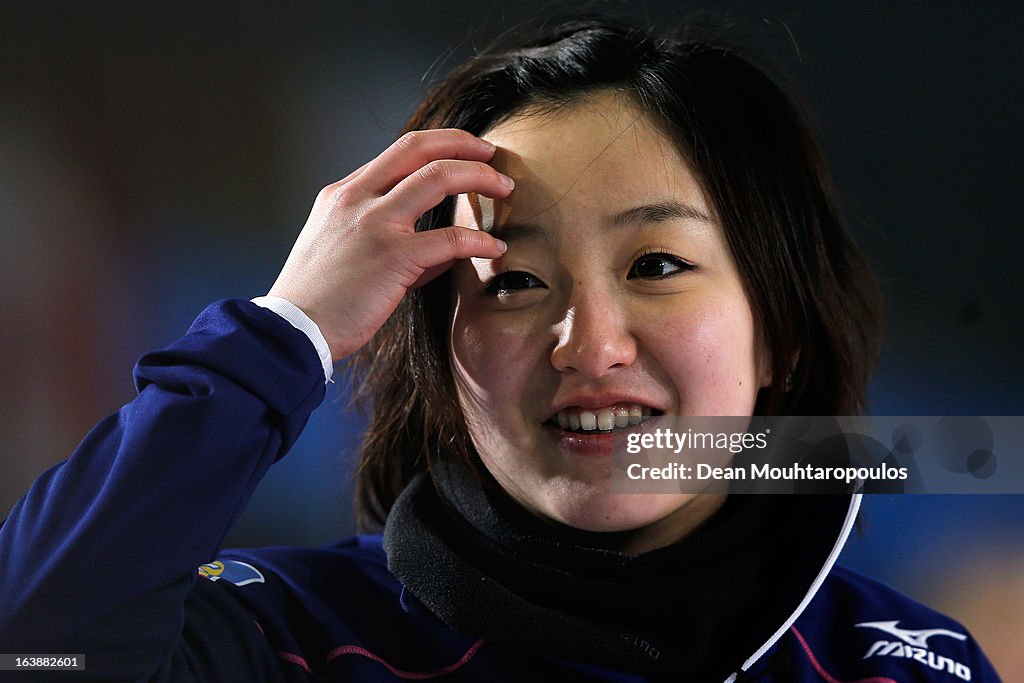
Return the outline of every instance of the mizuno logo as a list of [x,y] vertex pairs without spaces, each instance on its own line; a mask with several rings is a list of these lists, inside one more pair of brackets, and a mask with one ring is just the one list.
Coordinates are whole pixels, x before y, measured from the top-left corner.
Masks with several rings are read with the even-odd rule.
[[967,639],[967,635],[958,633],[945,629],[935,629],[911,630],[898,628],[898,621],[879,621],[855,624],[855,627],[870,628],[875,628],[894,636],[907,643],[916,647],[927,648],[927,642],[928,638],[939,635],[948,636],[963,641]]
[[944,629],[930,629],[914,630],[899,628],[898,621],[859,622],[855,627],[877,629],[898,640],[878,640],[871,645],[862,659],[874,657],[893,657],[916,661],[938,671],[944,671],[952,674],[964,681],[971,681],[971,671],[968,666],[949,657],[937,654],[928,648],[928,639],[937,636],[944,636],[963,641],[967,640],[967,635]]

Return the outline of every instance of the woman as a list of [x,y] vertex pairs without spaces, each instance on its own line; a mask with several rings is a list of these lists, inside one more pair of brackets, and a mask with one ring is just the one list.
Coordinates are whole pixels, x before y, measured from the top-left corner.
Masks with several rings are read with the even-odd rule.
[[[665,39],[607,21],[581,21],[481,54],[440,83],[413,117],[406,135],[371,162],[323,191],[269,297],[213,304],[182,340],[141,360],[135,372],[140,397],[97,427],[70,460],[42,476],[0,529],[0,642],[6,652],[84,652],[87,678],[102,680],[697,680],[944,680],[998,680],[960,625],[862,577],[832,567],[858,511],[859,496],[622,495],[612,492],[610,451],[650,415],[846,414],[859,411],[877,347],[875,283],[840,223],[827,173],[812,138],[789,100],[750,60],[704,36]],[[363,523],[385,529],[322,549],[285,548],[219,553],[220,542],[265,471],[293,443],[342,358],[353,358],[372,416],[358,477]]]

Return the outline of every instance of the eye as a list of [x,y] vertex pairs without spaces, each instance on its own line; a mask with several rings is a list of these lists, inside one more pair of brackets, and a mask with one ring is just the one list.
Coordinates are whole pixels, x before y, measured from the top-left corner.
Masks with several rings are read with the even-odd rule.
[[507,296],[519,290],[534,288],[548,288],[545,284],[536,277],[526,272],[520,271],[506,271],[495,276],[487,286],[486,291],[491,294],[497,296]]
[[652,252],[641,255],[634,262],[627,275],[626,279],[642,278],[649,279],[661,279],[670,277],[686,271],[693,270],[696,266],[680,258],[667,253],[657,252]]

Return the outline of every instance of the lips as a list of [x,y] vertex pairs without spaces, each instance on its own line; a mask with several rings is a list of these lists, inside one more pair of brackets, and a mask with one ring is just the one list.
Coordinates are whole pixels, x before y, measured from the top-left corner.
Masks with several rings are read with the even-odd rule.
[[600,407],[591,407],[585,408],[577,405],[565,407],[557,412],[544,423],[572,433],[613,433],[643,423],[662,412],[644,403],[628,402],[619,402]]

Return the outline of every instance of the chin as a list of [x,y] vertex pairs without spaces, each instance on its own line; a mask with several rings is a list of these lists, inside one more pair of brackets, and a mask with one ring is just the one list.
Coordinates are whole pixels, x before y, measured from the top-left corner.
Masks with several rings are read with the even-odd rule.
[[626,532],[644,529],[668,517],[683,505],[683,496],[671,494],[616,494],[577,482],[563,483],[554,486],[544,514],[561,523],[579,530],[591,532]]

